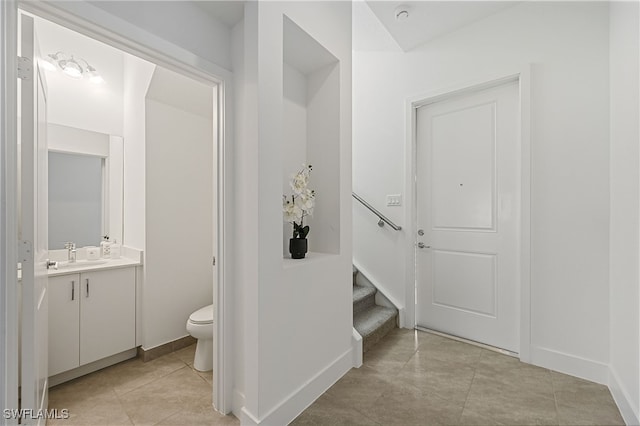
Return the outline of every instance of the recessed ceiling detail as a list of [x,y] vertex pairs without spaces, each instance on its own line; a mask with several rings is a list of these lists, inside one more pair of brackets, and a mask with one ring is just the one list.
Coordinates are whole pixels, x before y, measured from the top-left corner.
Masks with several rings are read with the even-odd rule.
[[514,1],[406,1],[406,2],[367,0],[366,3],[387,31],[404,51],[409,51],[438,37],[454,31],[501,11],[518,3]]

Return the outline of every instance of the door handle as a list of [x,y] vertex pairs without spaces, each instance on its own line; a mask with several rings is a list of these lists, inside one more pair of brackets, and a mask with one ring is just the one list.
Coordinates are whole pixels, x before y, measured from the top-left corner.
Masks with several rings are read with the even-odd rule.
[[89,296],[89,280],[87,277],[86,282],[86,298],[90,297]]
[[71,299],[73,302],[75,298],[75,281],[71,281],[72,286]]
[[428,248],[432,248],[430,246],[426,246],[423,242],[418,242],[418,248],[424,249],[425,248],[430,249]]

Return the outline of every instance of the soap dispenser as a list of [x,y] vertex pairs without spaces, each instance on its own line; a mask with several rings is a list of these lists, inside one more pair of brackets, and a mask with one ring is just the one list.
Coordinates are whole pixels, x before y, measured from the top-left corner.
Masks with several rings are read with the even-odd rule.
[[109,237],[110,236],[107,235],[103,236],[103,240],[100,244],[100,253],[102,258],[110,258],[111,256],[111,244],[109,241]]
[[116,259],[120,258],[121,254],[121,245],[117,243],[116,239],[114,241],[110,246],[110,256],[112,259]]

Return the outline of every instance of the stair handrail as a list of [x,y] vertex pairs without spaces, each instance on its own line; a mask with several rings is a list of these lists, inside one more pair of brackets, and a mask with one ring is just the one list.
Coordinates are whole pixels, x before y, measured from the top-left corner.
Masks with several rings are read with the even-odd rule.
[[383,227],[385,223],[389,225],[393,230],[400,231],[402,227],[394,223],[384,215],[372,206],[361,197],[354,192],[352,192],[352,196],[363,205],[373,213],[379,217],[378,226]]

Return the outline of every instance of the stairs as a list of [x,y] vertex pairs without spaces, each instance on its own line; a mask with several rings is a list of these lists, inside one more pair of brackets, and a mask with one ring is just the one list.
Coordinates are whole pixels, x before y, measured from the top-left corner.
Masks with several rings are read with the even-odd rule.
[[370,349],[393,328],[397,327],[398,310],[394,308],[377,305],[375,301],[377,289],[353,266],[353,326],[363,338],[363,352],[367,352]]

